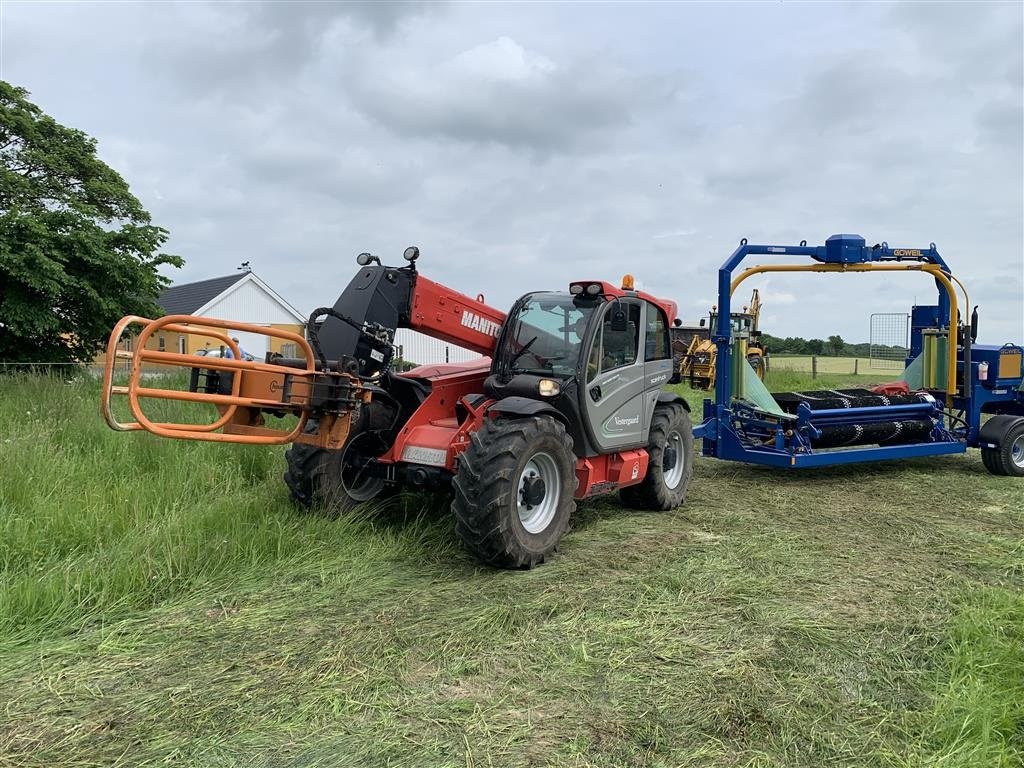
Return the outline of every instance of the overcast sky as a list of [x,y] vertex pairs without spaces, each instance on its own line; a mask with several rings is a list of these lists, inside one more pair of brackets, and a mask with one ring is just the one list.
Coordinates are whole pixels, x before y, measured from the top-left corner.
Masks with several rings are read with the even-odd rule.
[[[854,232],[896,246],[923,247],[933,240],[981,307],[983,342],[1024,341],[1024,140],[1022,3],[849,4],[265,3],[52,3],[0,0],[0,77],[26,89],[47,113],[98,138],[100,156],[123,174],[187,264],[172,277],[183,282],[230,273],[243,260],[303,312],[332,301],[354,273],[354,255],[367,249],[397,263],[406,244],[420,245],[422,272],[503,308],[528,289],[564,289],[571,278],[634,275],[644,287],[677,300],[684,320],[696,320],[714,299],[716,269],[742,238],[773,244],[820,243],[833,232]],[[933,284],[918,275],[762,278],[763,328],[772,334],[868,339],[868,315],[934,301]]]

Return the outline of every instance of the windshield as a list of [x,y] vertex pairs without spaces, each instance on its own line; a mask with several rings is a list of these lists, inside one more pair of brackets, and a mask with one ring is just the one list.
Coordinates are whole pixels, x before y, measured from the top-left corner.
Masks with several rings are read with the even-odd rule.
[[576,304],[572,296],[561,293],[538,293],[528,297],[519,312],[512,319],[501,361],[510,373],[531,373],[556,376],[570,376],[575,374],[587,325],[591,314],[600,306],[601,302]]

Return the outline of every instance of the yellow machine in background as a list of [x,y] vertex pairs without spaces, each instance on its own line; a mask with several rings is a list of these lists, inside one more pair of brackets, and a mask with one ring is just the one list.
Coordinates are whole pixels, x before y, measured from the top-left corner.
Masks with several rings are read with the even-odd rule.
[[[759,319],[761,304],[758,290],[754,288],[749,305],[744,307],[742,312],[730,313],[732,342],[738,353],[737,359],[746,359],[762,381],[767,368],[767,353],[760,341]],[[717,347],[708,334],[695,334],[680,362],[680,376],[694,388],[708,390],[714,388],[717,357]],[[713,306],[709,316],[709,331],[713,334],[718,322],[717,306]]]

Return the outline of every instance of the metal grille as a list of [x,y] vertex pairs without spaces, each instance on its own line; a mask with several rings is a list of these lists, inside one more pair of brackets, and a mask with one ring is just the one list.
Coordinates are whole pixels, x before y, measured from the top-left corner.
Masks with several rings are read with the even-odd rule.
[[870,338],[869,367],[885,369],[903,369],[909,348],[910,315],[905,313],[873,313],[870,317]]

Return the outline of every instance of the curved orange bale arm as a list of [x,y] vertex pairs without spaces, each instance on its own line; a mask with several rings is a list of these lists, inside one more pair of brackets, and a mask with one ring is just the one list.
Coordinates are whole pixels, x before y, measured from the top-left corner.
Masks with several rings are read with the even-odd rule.
[[[305,338],[292,332],[269,327],[203,317],[171,315],[155,320],[127,315],[116,324],[108,341],[101,398],[101,411],[109,427],[121,431],[144,430],[164,437],[220,442],[272,445],[294,442],[303,435],[316,377],[349,380],[344,374],[318,372],[313,352]],[[274,365],[264,362],[243,360],[238,344],[229,335],[233,332],[252,333],[276,337],[296,345],[305,360],[305,368]],[[231,374],[230,391],[199,390],[193,383],[188,390],[149,386],[142,381],[145,363],[202,372],[204,376]],[[232,351],[233,358],[211,358],[147,349],[146,345],[155,334],[162,331],[213,338]],[[147,417],[142,405],[142,399],[171,400],[207,404],[216,407],[220,417],[204,425],[158,421]],[[293,413],[299,418],[292,429],[274,429],[263,426],[262,409]],[[321,437],[326,445],[343,442],[348,430],[347,414],[336,414],[330,419],[331,429]],[[114,415],[111,401],[114,395],[127,397],[134,421],[121,422]],[[119,359],[129,361],[127,386],[114,385],[114,366]],[[117,348],[131,326],[141,326],[132,352]],[[362,388],[356,383],[352,390],[355,397],[362,397]]]

